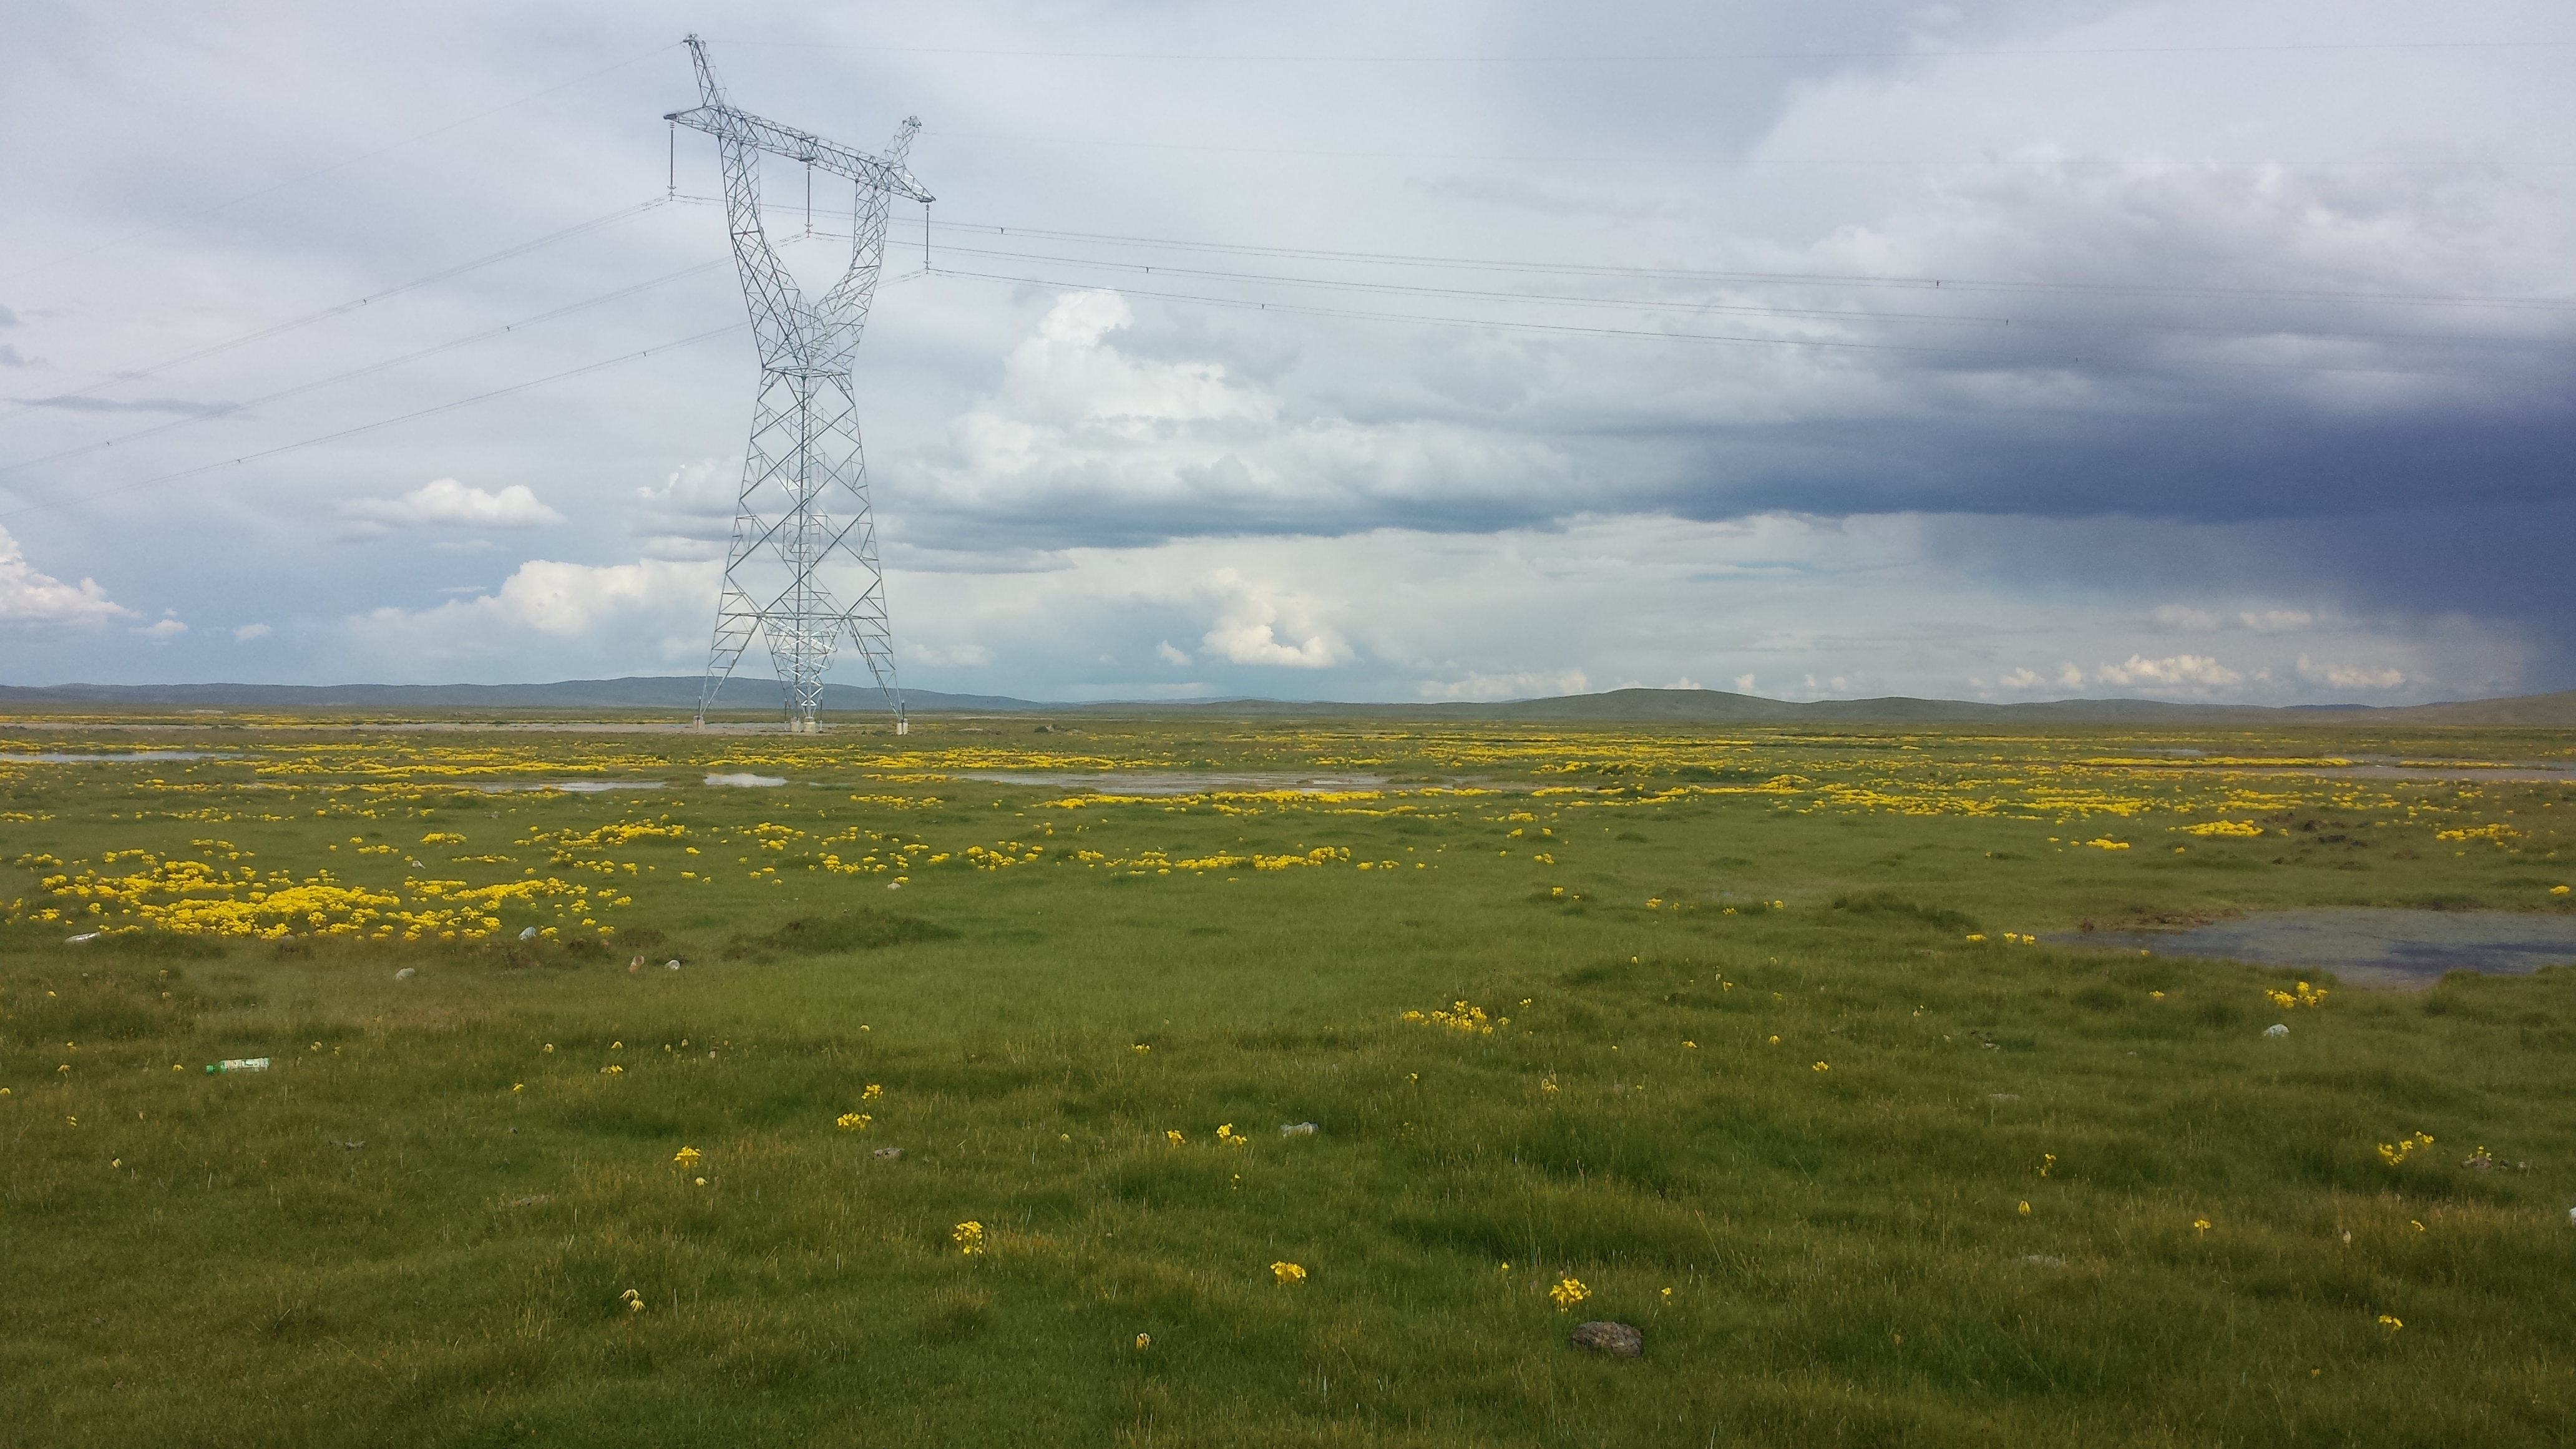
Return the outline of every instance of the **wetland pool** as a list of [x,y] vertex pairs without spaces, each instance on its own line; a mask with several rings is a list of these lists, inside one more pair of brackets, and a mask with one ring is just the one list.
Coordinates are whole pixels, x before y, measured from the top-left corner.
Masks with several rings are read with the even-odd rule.
[[2215,922],[2181,931],[2123,932],[2118,931],[2058,932],[2042,936],[2050,944],[2172,957],[2181,956],[2330,971],[2348,985],[2420,988],[2457,969],[2492,974],[2527,974],[2545,966],[2576,964],[2576,912],[2449,911],[2395,908],[2327,907],[2282,910]]

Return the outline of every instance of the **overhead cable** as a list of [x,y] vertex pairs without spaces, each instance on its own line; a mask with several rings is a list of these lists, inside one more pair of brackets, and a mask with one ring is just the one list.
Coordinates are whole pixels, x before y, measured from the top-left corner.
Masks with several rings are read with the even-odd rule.
[[[1977,359],[2024,368],[2043,365],[2074,367],[2104,361],[2100,356],[2025,354],[2003,359],[1990,350],[1835,339],[1703,333],[1486,318],[1441,317],[1244,299],[1121,287],[1121,294],[1199,305],[1310,316],[1396,322],[1424,325],[1683,342],[1770,346],[1839,351],[1899,353]],[[2431,375],[2421,369],[2223,362],[2196,359],[2179,365],[2187,369],[2314,374]],[[1058,279],[939,269],[931,275],[1015,284],[1082,289],[1086,284]]]
[[648,212],[668,203],[668,198],[654,198],[531,240],[435,271],[407,282],[142,367],[122,369],[83,386],[36,399],[12,399],[1,416],[93,393],[115,384],[144,377],[274,337],[505,261]]
[[[746,329],[750,322],[743,321],[617,356],[392,417],[383,418],[316,436],[107,488],[83,489],[80,500],[124,493],[170,481],[240,465],[459,409],[533,388],[577,377]],[[58,506],[71,499],[59,496],[0,514],[0,518],[14,518]]]
[[403,365],[612,302],[725,265],[728,259],[718,258],[676,272],[449,341],[232,404],[215,411],[199,413],[147,427],[113,438],[79,445],[34,458],[0,465],[0,475],[108,448],[219,418],[236,418],[270,403],[396,368]]
[[184,223],[315,179],[517,107],[643,61],[675,47],[675,42],[641,52],[615,63],[478,112],[450,120],[370,150],[344,158],[124,236],[50,258],[1,275],[0,281],[10,281],[66,262],[152,236]]

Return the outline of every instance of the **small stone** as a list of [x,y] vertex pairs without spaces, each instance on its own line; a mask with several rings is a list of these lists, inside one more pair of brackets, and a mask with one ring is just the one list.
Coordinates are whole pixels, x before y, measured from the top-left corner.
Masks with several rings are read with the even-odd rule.
[[2266,1038],[2283,1038],[2289,1034],[2289,1028],[2284,1024],[2277,1023],[2266,1028],[2263,1034]]
[[682,965],[681,961],[677,959],[671,959],[665,962],[665,969],[671,971],[677,971],[681,969]]
[[889,1162],[901,1159],[904,1150],[899,1147],[889,1147],[876,1148],[871,1152],[872,1159],[883,1162]]
[[1578,1325],[1567,1340],[1571,1346],[1628,1358],[1642,1357],[1642,1336],[1639,1329],[1622,1323],[1602,1321],[1590,1321]]
[[1311,1121],[1282,1125],[1279,1130],[1282,1136],[1314,1135],[1320,1132],[1319,1124]]
[[414,977],[416,973],[416,968],[406,967],[395,972],[395,980],[408,980]]

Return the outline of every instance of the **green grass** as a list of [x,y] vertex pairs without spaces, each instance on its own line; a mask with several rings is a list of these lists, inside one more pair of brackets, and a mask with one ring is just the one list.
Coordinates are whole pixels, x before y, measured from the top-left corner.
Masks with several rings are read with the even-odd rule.
[[[76,947],[32,913],[57,865],[25,865],[0,956],[0,1444],[1483,1444],[2553,1444],[2576,1417],[2575,971],[2449,980],[2423,994],[2346,990],[2285,1014],[2261,995],[2296,973],[2001,944],[2000,934],[2401,899],[2561,910],[2563,786],[2401,786],[2361,802],[2348,782],[2259,780],[2274,834],[2241,842],[2166,834],[2183,815],[1912,816],[1823,794],[1998,777],[2138,747],[2107,735],[1418,736],[1082,720],[1073,745],[1122,764],[1349,770],[1554,785],[1529,759],[1589,750],[1596,795],[1042,805],[1056,793],[956,778],[962,755],[1022,744],[917,728],[907,769],[883,741],[461,740],[672,779],[651,797],[467,796],[390,768],[365,737],[247,734],[276,754],[156,777],[142,766],[11,769],[9,854],[70,863],[219,836],[265,863],[396,882],[407,862],[350,845],[462,832],[493,873],[607,871],[634,897],[608,936],[521,911],[487,942],[225,941],[118,932]],[[766,824],[896,835],[944,854],[1017,840],[1016,866],[843,876]],[[1081,858],[1299,852],[1349,850],[1333,868],[1117,870]],[[515,843],[669,814],[691,837],[553,855]],[[2566,754],[2564,738],[2482,735],[2399,741],[2406,753]],[[1565,1334],[1594,1315],[1643,1328],[1642,1361],[1580,1355]],[[829,780],[769,794],[680,787],[720,764]],[[1463,1000],[1510,1024],[1487,1035],[1401,1019]],[[1662,795],[1668,783],[1755,787],[1795,766],[1806,793]],[[2510,847],[2436,832],[2508,819]],[[263,1054],[268,1073],[208,1076],[206,1062]],[[2437,1140],[2392,1167],[2377,1149],[2419,1131]],[[1569,1314],[1546,1291],[1570,1275],[1592,1296]]]

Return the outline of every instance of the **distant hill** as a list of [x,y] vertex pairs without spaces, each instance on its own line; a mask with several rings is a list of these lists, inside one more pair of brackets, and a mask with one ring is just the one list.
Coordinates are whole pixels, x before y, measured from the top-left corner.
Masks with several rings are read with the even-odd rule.
[[2352,705],[2286,707],[2207,705],[2135,699],[2074,700],[2002,704],[1895,697],[1794,703],[1710,689],[1637,689],[1494,703],[1359,704],[1245,700],[1083,705],[1084,712],[1196,713],[1220,716],[1341,716],[1617,722],[2112,724],[2192,724],[2283,727],[2363,722],[2426,725],[2576,727],[2576,691],[2494,700],[2391,707]]
[[[2227,725],[2275,727],[2361,723],[2421,726],[2576,727],[2576,692],[2396,707],[2349,705],[2284,707],[2205,705],[2133,699],[2073,700],[2003,704],[1896,697],[1796,702],[1705,689],[1622,689],[1598,693],[1491,703],[1339,703],[1247,699],[1045,704],[1011,697],[905,690],[908,712],[981,714],[1036,711],[1221,717],[1333,717],[1614,722]],[[0,714],[90,709],[260,709],[398,714],[505,712],[694,711],[699,685],[696,677],[630,677],[511,685],[201,685],[0,687]],[[727,714],[766,712],[778,706],[774,680],[743,678],[729,682],[719,706]],[[823,704],[832,712],[876,713],[884,704],[874,689],[827,684]]]

